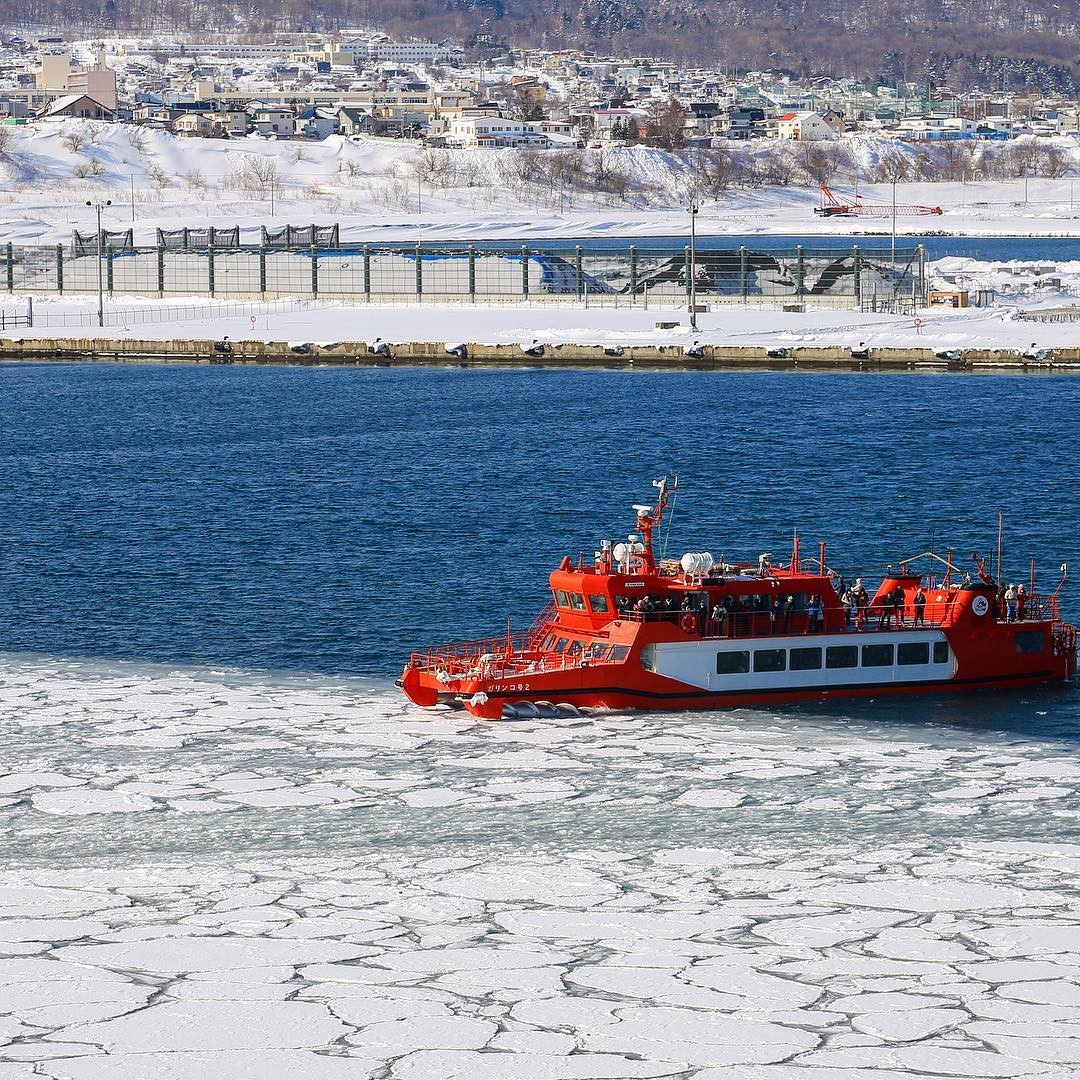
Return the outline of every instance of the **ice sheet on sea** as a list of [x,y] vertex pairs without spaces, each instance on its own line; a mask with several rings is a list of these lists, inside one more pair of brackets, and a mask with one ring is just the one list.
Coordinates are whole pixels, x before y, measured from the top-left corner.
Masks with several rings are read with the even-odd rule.
[[1025,958],[1046,954],[1069,954],[1074,957],[1080,950],[1080,923],[1062,921],[1054,922],[1026,919],[1021,923],[971,931],[969,936],[992,956]]
[[820,889],[807,889],[801,895],[801,899],[808,901],[926,913],[941,911],[1008,911],[1020,907],[1059,907],[1068,901],[1064,895],[1047,890],[1025,889],[1013,886],[940,879],[932,881],[924,881],[911,878],[891,878],[860,883],[833,883]]
[[647,1059],[688,1063],[692,1065],[732,1065],[777,1062],[817,1047],[820,1038],[808,1032],[768,1022],[689,1009],[648,1006],[633,1006],[619,1009],[615,1023],[584,1034],[581,1039],[582,1049],[587,1050],[641,1055]]
[[512,934],[553,940],[574,941],[605,941],[631,943],[639,940],[680,939],[701,935],[714,934],[747,926],[751,920],[744,917],[724,914],[667,913],[661,912],[647,913],[612,911],[605,908],[581,912],[509,911],[496,914],[493,920]]
[[37,792],[32,796],[31,801],[35,809],[47,813],[61,815],[76,815],[106,813],[126,813],[153,810],[157,805],[153,799],[135,793],[82,787],[60,791]]
[[292,1001],[191,1001],[166,1001],[134,1013],[98,1023],[68,1028],[59,1036],[68,1041],[81,1041],[101,1046],[111,1053],[202,1050],[319,1048],[345,1035],[352,1030],[330,1015],[326,1008],[315,1003]]
[[426,1049],[443,1050],[475,1050],[486,1046],[499,1028],[490,1021],[453,1016],[444,1018],[428,1016],[419,1016],[402,1019],[377,1022],[348,1037],[347,1042],[366,1056],[385,1059],[395,1058],[413,1051]]
[[86,779],[71,776],[66,773],[47,772],[13,772],[0,777],[0,793],[4,795],[23,792],[30,789],[47,788],[63,788],[76,787],[87,783]]
[[[189,936],[120,944],[74,945],[57,949],[53,955],[72,963],[176,974],[197,971],[212,971],[280,964],[313,964],[356,958],[369,952],[369,948],[338,942],[203,936]],[[4,966],[0,962],[0,978]]]
[[615,1055],[584,1053],[567,1056],[556,1056],[548,1054],[523,1054],[438,1050],[413,1052],[395,1062],[390,1073],[392,1080],[627,1080],[671,1076],[683,1071],[683,1066],[671,1063],[639,1061]]
[[0,918],[29,916],[40,917],[72,917],[122,907],[130,903],[129,899],[102,892],[86,891],[75,888],[64,888],[42,885],[0,885]]
[[980,1048],[961,1049],[926,1042],[909,1045],[853,1048],[834,1050],[825,1049],[808,1054],[799,1060],[806,1065],[811,1076],[816,1076],[817,1067],[840,1067],[905,1069],[925,1075],[989,1078],[1003,1077],[1053,1076],[1054,1080],[1062,1080],[1062,1074],[1053,1072],[1053,1067],[1031,1058],[1020,1058],[997,1053]]
[[95,937],[108,931],[109,927],[105,923],[91,919],[59,919],[47,918],[36,919],[0,918],[0,942],[57,942],[86,937]]
[[909,1011],[900,1011],[864,1013],[853,1018],[852,1025],[858,1031],[892,1042],[909,1042],[918,1041],[960,1025],[969,1019],[969,1014],[964,1010],[943,1008],[925,1008]]
[[908,914],[857,910],[848,912],[789,919],[779,919],[758,924],[752,929],[755,935],[777,944],[788,945],[805,945],[817,948],[828,948],[844,942],[864,939],[873,935],[882,928],[887,927],[910,917]]
[[[301,1077],[305,1080],[363,1080],[383,1063],[358,1057],[331,1056],[313,1051],[267,1050],[214,1052],[153,1052],[70,1059],[59,1063],[53,1062],[40,1074],[58,1080],[135,1080],[142,1077],[151,1077],[155,1080],[267,1080],[272,1077]],[[7,1080],[1,1071],[0,1080]]]
[[527,900],[535,903],[573,907],[589,907],[616,896],[620,891],[618,885],[581,866],[563,866],[556,870],[551,867],[523,865],[516,868],[514,875],[488,870],[469,870],[439,878],[431,883],[431,887],[452,895],[485,900]]

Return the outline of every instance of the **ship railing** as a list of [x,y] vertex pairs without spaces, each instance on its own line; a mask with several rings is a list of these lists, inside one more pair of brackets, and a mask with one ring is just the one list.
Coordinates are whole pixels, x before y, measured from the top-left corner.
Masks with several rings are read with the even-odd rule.
[[[918,617],[914,604],[908,603],[899,609],[882,601],[872,602],[860,610],[853,608],[838,627],[834,620],[812,619],[805,607],[730,611],[719,621],[703,611],[678,609],[627,610],[619,614],[619,619],[641,623],[666,623],[679,626],[697,635],[707,637],[749,638],[776,635],[800,635],[892,629],[927,629],[940,628],[951,624],[959,599],[953,594],[949,599],[940,601],[929,599]],[[1014,617],[1010,619],[1007,605],[994,603],[994,616],[1000,622],[1056,622],[1060,620],[1057,596],[1043,597],[1031,593],[1016,608]]]
[[524,643],[519,640],[517,648],[508,651],[506,638],[467,642],[414,653],[410,656],[410,666],[435,673],[436,677],[445,679],[472,678],[492,679],[515,677],[623,662],[610,656],[610,649],[605,642],[597,648],[573,653],[546,651],[521,647]]

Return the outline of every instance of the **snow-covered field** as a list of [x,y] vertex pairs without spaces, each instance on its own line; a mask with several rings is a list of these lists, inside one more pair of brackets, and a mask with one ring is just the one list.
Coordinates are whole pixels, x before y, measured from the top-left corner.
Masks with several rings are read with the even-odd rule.
[[700,1080],[914,1080],[918,1077],[1080,1077],[1080,770],[1069,742],[1027,734],[1057,699],[1012,697],[1000,706],[937,704],[927,725],[912,722],[905,707],[773,715],[768,710],[494,725],[411,708],[385,683],[54,661],[0,657],[0,710],[7,735],[0,789],[6,855],[0,902],[0,1075],[6,1080],[258,1080],[289,1075],[321,1080],[543,1080],[658,1077]]
[[[669,235],[686,233],[686,163],[663,151],[639,147],[601,151],[609,168],[631,178],[627,196],[570,189],[522,180],[517,151],[422,151],[394,141],[351,142],[335,135],[321,142],[179,138],[164,132],[80,121],[52,121],[13,130],[12,143],[0,157],[4,188],[0,195],[0,240],[21,243],[70,241],[72,230],[94,231],[94,217],[86,201],[113,200],[102,216],[107,229],[134,227],[138,243],[155,243],[157,227],[242,225],[245,241],[257,241],[260,224],[342,223],[342,237],[357,241]],[[898,218],[899,233],[926,233],[1072,235],[1080,222],[1080,143],[1063,137],[1059,142],[1075,170],[1064,178],[897,184],[897,201],[942,206],[943,216]],[[789,187],[732,190],[718,200],[705,200],[697,223],[701,233],[848,234],[889,231],[889,221],[854,218],[823,220],[812,214],[820,199],[815,188]],[[896,143],[868,136],[850,138],[853,155],[868,168]],[[865,202],[888,205],[892,198],[891,185],[863,183],[859,192]],[[274,180],[252,181],[247,161],[271,162]],[[840,175],[832,181],[839,194],[850,194],[851,179]]]

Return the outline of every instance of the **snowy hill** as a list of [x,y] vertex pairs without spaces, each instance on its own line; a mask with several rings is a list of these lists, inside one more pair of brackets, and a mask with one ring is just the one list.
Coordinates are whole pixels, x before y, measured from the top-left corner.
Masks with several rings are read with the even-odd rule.
[[[3,242],[67,242],[73,229],[93,231],[93,214],[86,201],[113,200],[102,216],[106,228],[134,227],[139,243],[154,243],[157,227],[241,225],[246,241],[256,241],[261,223],[341,223],[342,235],[354,240],[434,240],[452,238],[683,234],[687,229],[686,194],[703,179],[701,159],[690,152],[675,154],[642,146],[569,152],[427,150],[392,140],[353,142],[335,135],[321,142],[275,141],[256,136],[235,140],[178,138],[164,131],[67,119],[1,130],[9,134],[1,146]],[[897,201],[941,205],[946,213],[934,218],[900,217],[897,231],[916,233],[930,229],[961,233],[1073,233],[1080,222],[1075,179],[1065,178],[897,184]],[[883,222],[854,218],[823,220],[812,214],[820,196],[805,175],[803,185],[716,186],[705,194],[698,228],[704,233],[881,233]],[[859,136],[844,140],[843,150],[858,172],[870,177],[883,155],[916,151],[890,140]],[[788,181],[800,180],[799,146],[771,144],[769,153],[789,157]],[[889,204],[892,185],[861,182],[860,193],[866,202]],[[1080,149],[1072,139],[1056,139],[1071,173],[1080,172]],[[758,144],[719,152],[732,156],[761,154]],[[845,187],[850,179],[842,173],[832,182]]]

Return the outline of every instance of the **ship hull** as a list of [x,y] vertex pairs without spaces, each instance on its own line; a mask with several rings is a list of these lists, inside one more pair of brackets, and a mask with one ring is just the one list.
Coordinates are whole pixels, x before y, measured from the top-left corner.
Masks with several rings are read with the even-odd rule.
[[[416,704],[449,703],[457,703],[483,719],[565,714],[585,710],[628,711],[674,711],[792,704],[799,702],[925,694],[945,694],[1029,687],[1064,681],[1075,672],[1075,650],[1054,649],[1049,625],[1028,624],[1028,631],[1042,636],[1047,646],[1035,656],[1016,653],[1011,636],[993,644],[934,629],[789,636],[748,639],[661,640],[634,651],[628,662],[517,674],[511,678],[455,680],[451,685],[413,671],[402,686]],[[798,668],[807,663],[817,664],[813,671]],[[760,670],[767,663],[777,670]]]

